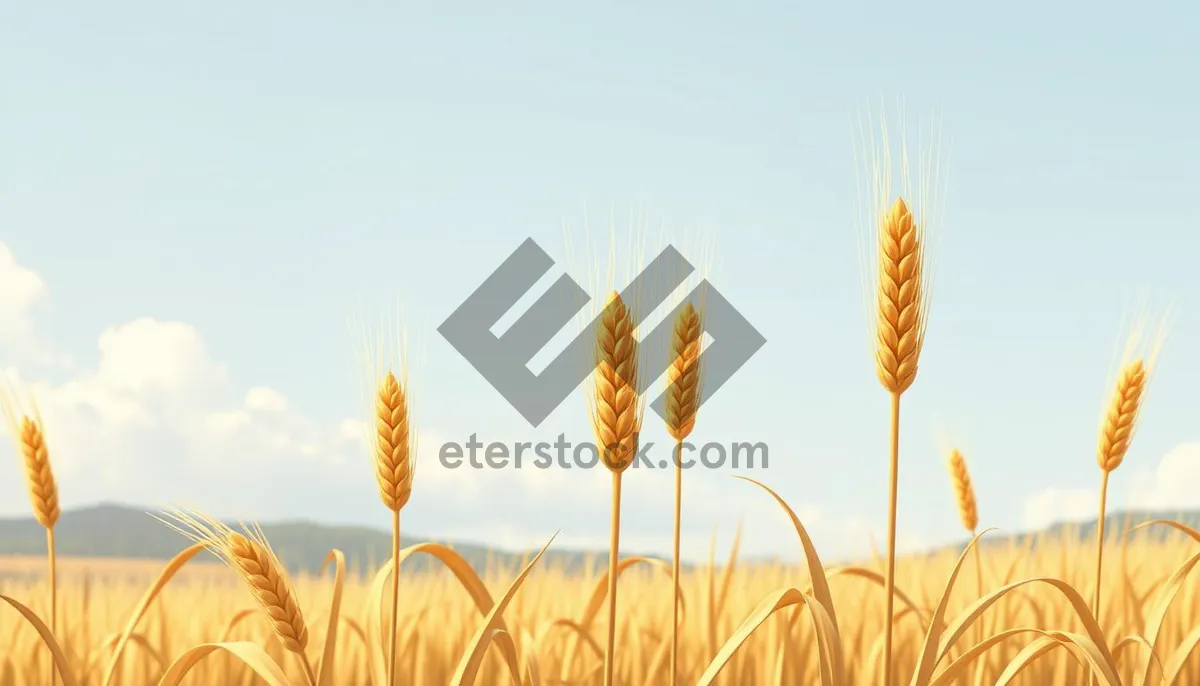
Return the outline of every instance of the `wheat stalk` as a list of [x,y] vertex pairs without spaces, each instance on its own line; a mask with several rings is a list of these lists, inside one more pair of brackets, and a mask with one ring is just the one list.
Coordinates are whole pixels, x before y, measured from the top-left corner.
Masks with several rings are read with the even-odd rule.
[[[960,520],[964,527],[974,539],[978,526],[978,509],[976,496],[968,470],[965,458],[960,450],[954,448],[950,453],[947,463]],[[980,547],[977,543],[972,550],[976,572],[977,597],[982,597],[984,589],[982,564]],[[981,642],[986,638],[981,620],[977,632],[977,640]],[[977,665],[977,669],[982,669],[982,665]]]
[[1123,462],[1133,437],[1149,380],[1166,334],[1168,323],[1165,317],[1156,337],[1148,342],[1143,339],[1144,322],[1138,321],[1128,336],[1122,362],[1100,426],[1097,449],[1097,461],[1101,471],[1101,477],[1097,529],[1096,564],[1092,609],[1095,617],[1099,621],[1101,606],[1102,571],[1107,497],[1110,476]]
[[608,621],[604,671],[604,686],[613,685],[615,629],[617,602],[616,587],[619,545],[622,473],[632,464],[637,452],[644,407],[637,385],[638,347],[632,315],[618,293],[612,292],[599,319],[595,340],[596,368],[592,375],[594,386],[589,404],[591,422],[597,441],[597,451],[601,460],[612,476],[612,488],[608,588]]
[[[398,308],[394,318],[385,316],[383,324],[378,328],[362,326],[357,351],[366,368],[364,391],[372,420],[364,425],[368,450],[372,458],[380,499],[391,514],[392,543],[391,560],[391,611],[389,623],[386,668],[386,686],[395,684],[398,623],[401,512],[411,498],[416,467],[417,443],[412,423],[408,377],[408,349],[403,327],[398,325],[403,313]],[[391,330],[397,337],[384,336],[384,330]],[[400,377],[391,369],[397,365],[401,371]]]
[[407,384],[400,383],[393,372],[388,371],[378,385],[375,407],[376,412],[375,423],[376,429],[375,458],[376,476],[382,501],[392,513],[392,605],[389,634],[388,685],[395,685],[395,663],[399,585],[400,513],[411,497],[414,469],[407,391]]
[[924,300],[927,296],[923,263],[924,241],[922,231],[903,199],[897,198],[880,223],[878,247],[878,280],[876,292],[875,345],[876,373],[881,383],[891,396],[891,444],[890,457],[888,542],[885,592],[884,685],[890,686],[891,678],[895,570],[896,520],[898,493],[898,467],[900,400],[903,393],[910,388],[916,377],[919,356],[924,342],[926,323],[926,310]]
[[[0,399],[10,434],[14,437],[17,453],[22,460],[26,475],[27,491],[36,520],[44,528],[46,536],[50,610],[50,628],[52,633],[57,631],[57,564],[54,528],[61,514],[57,483],[52,469],[43,421],[31,397],[28,411],[20,410],[20,405],[11,389],[6,389]],[[57,666],[51,655],[50,685],[54,686],[57,679]]]
[[258,527],[244,527],[242,532],[236,531],[216,519],[203,514],[171,508],[160,520],[193,541],[203,544],[235,571],[244,582],[285,648],[296,655],[301,663],[310,686],[317,686],[313,668],[306,654],[309,632],[293,586],[284,567],[270,546],[265,536]]
[[[900,400],[915,381],[925,338],[931,288],[931,252],[927,250],[927,231],[941,220],[941,188],[944,178],[940,156],[941,135],[930,126],[931,140],[918,142],[922,159],[911,165],[906,134],[900,137],[898,166],[901,173],[901,189],[898,195],[892,189],[893,163],[886,118],[881,116],[880,139],[860,125],[862,147],[855,146],[855,161],[866,165],[866,184],[859,174],[859,201],[861,210],[860,237],[870,236],[868,245],[873,245],[873,261],[863,275],[873,277],[865,284],[871,333],[872,354],[877,378],[891,397],[891,418],[888,521],[882,686],[892,685],[892,661],[896,528],[898,488]],[[908,205],[915,198],[918,212]],[[915,165],[916,185],[911,183]]]
[[[387,317],[381,326],[373,332],[364,327],[361,332],[359,353],[366,366],[367,397],[372,419],[366,426],[366,436],[381,501],[390,512],[392,521],[391,614],[389,623],[386,677],[387,686],[395,684],[398,622],[401,511],[411,498],[416,466],[416,436],[412,426],[408,372],[408,350],[402,326],[397,326],[402,314],[398,309],[394,319]],[[386,329],[396,333],[395,338],[383,335]],[[393,365],[402,369],[399,377],[392,369]]]
[[669,683],[673,686],[677,685],[679,603],[680,597],[680,553],[682,486],[682,444],[694,428],[700,401],[701,379],[699,359],[701,354],[702,326],[701,318],[691,303],[687,303],[677,317],[673,330],[666,402],[668,432],[676,440],[675,453],[675,485],[672,576],[673,582],[672,615],[672,636]]

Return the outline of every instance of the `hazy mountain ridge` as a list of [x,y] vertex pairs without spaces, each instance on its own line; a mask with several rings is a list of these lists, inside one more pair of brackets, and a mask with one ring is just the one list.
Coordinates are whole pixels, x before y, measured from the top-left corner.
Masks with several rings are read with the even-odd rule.
[[[1134,532],[1129,531],[1143,523],[1155,520],[1172,520],[1195,529],[1200,529],[1200,510],[1127,510],[1107,513],[1105,519],[1105,540],[1115,540],[1128,534],[1130,538],[1146,538],[1152,540],[1163,540],[1172,536],[1183,536],[1182,532],[1168,526],[1151,526],[1142,528]],[[1046,541],[1073,540],[1089,543],[1094,542],[1097,532],[1097,517],[1088,520],[1059,522],[1038,530],[1016,532],[1004,530],[987,532],[981,540],[981,548],[1017,545],[1017,546],[1036,545],[1039,539]],[[927,552],[934,553],[948,550],[961,551],[970,539],[965,537],[959,541],[933,549]]]
[[[55,528],[56,551],[61,556],[168,560],[192,542],[154,517],[152,509],[113,504],[103,504],[63,512]],[[358,572],[375,569],[392,552],[390,531],[355,525],[330,525],[309,521],[287,520],[260,524],[261,528],[277,554],[290,570],[317,573],[331,548],[341,549],[346,557],[348,570]],[[0,518],[0,555],[45,555],[46,532],[32,517]],[[518,568],[537,551],[516,551],[493,549],[477,544],[450,542],[454,550],[476,569],[481,570],[489,563]],[[606,553],[565,549],[555,545],[543,556],[543,564],[575,571],[599,567],[607,563]],[[405,568],[420,569],[438,564],[428,556],[417,555],[404,561]],[[431,540],[407,536],[402,533],[402,548]]]
[[[121,505],[106,504],[63,512],[55,530],[57,552],[63,556],[129,558],[167,560],[189,544],[187,539],[152,516],[147,510]],[[390,555],[391,540],[388,531],[363,526],[331,525],[295,520],[261,524],[262,528],[281,559],[294,571],[317,572],[329,550],[336,547],[345,553],[349,569],[359,571],[373,569]],[[0,518],[0,555],[40,555],[45,553],[45,532],[32,517]],[[1065,536],[1087,541],[1095,538],[1096,519],[1082,522],[1058,523],[1039,531],[1011,533],[997,530],[984,536],[983,546],[1031,543],[1039,536],[1054,539]],[[1141,511],[1113,512],[1106,517],[1106,530],[1116,537],[1129,527],[1153,519],[1172,519],[1200,529],[1200,511]],[[483,545],[454,543],[453,548],[475,568],[482,570],[489,562],[512,568],[521,565],[534,551],[513,551],[489,548]],[[545,564],[573,571],[601,568],[606,563],[607,551],[570,550],[552,546],[543,559]],[[1137,534],[1161,538],[1177,532],[1167,527],[1150,527]],[[404,563],[416,570],[434,564],[430,558],[417,555]],[[930,553],[963,546],[966,540],[932,549]],[[403,536],[402,547],[429,540]],[[762,557],[746,562],[771,562]]]

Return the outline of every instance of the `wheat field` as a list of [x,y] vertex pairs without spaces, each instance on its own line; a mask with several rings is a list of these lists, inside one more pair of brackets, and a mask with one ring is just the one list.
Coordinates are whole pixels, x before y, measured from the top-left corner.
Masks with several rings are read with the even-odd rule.
[[[46,533],[46,559],[0,578],[0,686],[147,686],[265,684],[272,686],[575,685],[962,685],[1103,686],[1200,685],[1200,661],[1191,655],[1200,638],[1200,604],[1190,574],[1200,559],[1200,531],[1162,520],[1104,531],[1108,489],[1129,449],[1157,361],[1167,321],[1152,335],[1144,320],[1132,328],[1095,439],[1095,461],[1080,460],[1100,481],[1098,532],[1090,541],[1073,534],[990,545],[964,453],[947,452],[948,482],[921,487],[951,491],[969,544],[937,554],[897,556],[896,541],[903,399],[916,383],[929,324],[932,258],[926,246],[937,203],[928,197],[929,178],[893,192],[886,129],[870,161],[868,317],[875,375],[890,399],[888,467],[887,546],[871,559],[845,567],[823,563],[802,522],[773,485],[739,477],[745,497],[771,499],[796,533],[785,545],[801,552],[801,565],[739,564],[737,542],[724,560],[686,569],[679,562],[679,539],[689,506],[681,467],[675,466],[673,556],[667,561],[621,556],[621,486],[644,431],[662,431],[678,441],[704,430],[703,300],[680,302],[672,315],[666,426],[652,427],[644,412],[650,374],[644,373],[636,303],[611,290],[592,330],[596,363],[586,390],[586,409],[611,489],[610,543],[604,572],[574,575],[539,562],[552,539],[519,569],[474,569],[451,548],[431,542],[400,549],[404,508],[420,485],[413,414],[421,399],[410,390],[404,355],[383,342],[369,350],[369,464],[377,479],[380,519],[391,523],[392,553],[386,564],[367,578],[350,578],[342,551],[330,550],[322,577],[292,577],[258,527],[235,529],[199,511],[168,510],[161,523],[180,532],[180,554],[160,567],[79,564],[56,556],[54,533],[61,509],[53,467],[53,429],[44,425],[33,399],[8,388],[3,405],[35,517]],[[438,572],[406,573],[405,559],[434,557]],[[205,563],[204,551],[215,553],[223,564]]]
[[[1200,543],[1181,535],[1162,541],[1134,537],[1107,565],[1105,636],[1109,636],[1120,684],[1161,683],[1158,663],[1176,674],[1175,685],[1200,684],[1200,660],[1188,656],[1199,638],[1196,608],[1200,606],[1195,583],[1174,584],[1173,575],[1200,550]],[[133,630],[111,684],[156,684],[170,663],[194,646],[218,641],[243,641],[263,646],[283,669],[288,683],[304,683],[304,677],[250,597],[226,568],[210,563],[191,563],[167,584]],[[535,661],[541,683],[599,683],[604,632],[603,575],[585,576],[547,568],[534,571],[503,615],[525,668]],[[397,682],[404,684],[448,684],[484,616],[479,604],[505,590],[518,570],[497,570],[479,579],[488,592],[473,597],[450,572],[402,576]],[[117,640],[162,564],[142,561],[63,566],[59,613],[67,667],[79,685],[101,684]],[[728,559],[682,576],[683,603],[679,682],[693,684],[729,638],[764,599],[784,587],[808,588],[808,576],[801,566],[731,564]],[[670,607],[670,568],[661,562],[635,562],[622,573],[616,682],[643,685],[666,684]],[[981,619],[986,636],[1026,627],[997,645],[967,675],[928,683],[992,684],[1027,645],[1037,645],[1036,627],[1083,634],[1087,631],[1064,594],[1043,582],[1027,585],[1001,598]],[[819,684],[818,650],[810,619],[789,611],[772,616],[733,657],[715,684]],[[882,564],[870,560],[866,565],[827,569],[845,663],[842,684],[875,684],[881,650]],[[986,549],[982,555],[985,587],[993,590],[1013,581],[1039,577],[1058,578],[1083,590],[1090,587],[1092,546],[1055,539]],[[910,675],[956,556],[951,552],[900,561],[897,586],[903,593],[896,625],[897,674]],[[332,680],[334,684],[372,684],[370,638],[371,614],[382,627],[378,598],[371,604],[371,579],[347,578],[344,582]],[[8,607],[0,624],[0,685],[41,686],[49,682],[47,651],[35,630]],[[1031,662],[1009,683],[1059,685],[1086,683],[1085,671],[1068,648],[1056,647]],[[314,627],[309,645],[323,646],[335,583],[330,573],[324,578],[297,577],[295,586]],[[182,684],[267,684],[234,658],[216,654],[198,663]],[[2,586],[4,596],[28,600],[30,610],[47,617],[45,578],[33,578],[41,566],[23,559]],[[968,559],[944,617],[950,620],[975,599],[973,565]],[[483,661],[476,684],[513,684],[498,650]],[[1148,653],[1139,636],[1153,644],[1157,658],[1148,683],[1139,679]],[[950,651],[942,666],[951,665],[975,640],[970,630]],[[1155,616],[1164,603],[1169,608],[1161,621]]]
[[[521,569],[473,569],[449,547],[429,542],[396,551],[401,573],[391,574],[391,560],[368,578],[350,578],[343,553],[331,550],[324,576],[291,578],[257,527],[235,530],[201,513],[177,510],[161,513],[162,524],[180,531],[180,554],[167,564],[61,561],[55,556],[53,531],[60,511],[47,431],[33,403],[6,393],[5,406],[37,520],[46,529],[47,559],[14,561],[0,581],[0,686],[159,684],[371,685],[398,684],[667,684],[779,684],[961,684],[1100,685],[1200,684],[1200,665],[1191,653],[1200,639],[1200,606],[1189,574],[1200,559],[1200,532],[1168,520],[1117,529],[1088,542],[1075,535],[986,546],[965,456],[955,449],[947,456],[948,482],[963,526],[974,538],[960,551],[897,558],[893,547],[858,565],[826,566],[790,505],[766,484],[739,477],[748,497],[773,498],[793,526],[803,565],[738,564],[736,543],[725,560],[686,570],[664,560],[621,557],[619,549],[619,477],[637,443],[642,416],[622,369],[635,357],[621,344],[633,335],[628,327],[599,333],[600,354],[622,358],[619,365],[598,364],[594,418],[598,431],[621,432],[605,465],[614,475],[614,533],[607,572],[587,576],[537,564],[552,540]],[[407,385],[383,369],[376,371],[374,458],[381,502],[398,540],[401,511],[415,485]],[[1097,464],[1105,486],[1129,447],[1154,354],[1124,362],[1098,433]],[[693,388],[682,392],[668,429],[697,424]],[[443,571],[404,574],[404,561],[414,555],[433,556]],[[681,311],[680,336],[693,334],[698,313],[689,307]],[[691,363],[701,359],[690,345],[674,342]],[[205,550],[217,553],[224,566],[196,557]],[[633,413],[635,423],[614,421],[621,413]]]

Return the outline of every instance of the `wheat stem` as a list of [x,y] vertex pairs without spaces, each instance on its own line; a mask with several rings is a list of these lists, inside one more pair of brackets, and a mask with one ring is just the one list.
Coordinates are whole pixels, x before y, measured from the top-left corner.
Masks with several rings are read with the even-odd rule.
[[898,471],[899,463],[898,454],[899,442],[900,392],[894,392],[891,396],[891,424],[888,527],[887,560],[885,580],[884,672],[884,686],[890,686],[892,679],[892,659],[893,621],[895,582],[897,508],[898,492]]
[[[50,627],[51,631],[61,643],[61,637],[57,637],[57,587],[55,538],[53,527],[46,527],[46,534],[48,557],[50,610]],[[50,686],[55,686],[57,679],[57,665],[51,655]]]
[[307,682],[312,686],[317,686],[317,679],[313,668],[306,655],[301,655],[300,660],[302,667],[304,670]]
[[[983,570],[979,543],[977,541],[973,550],[973,554],[976,574],[977,594],[977,599],[983,597],[984,593]],[[981,616],[977,621],[977,642],[983,642],[986,637],[983,621],[984,617]],[[976,662],[976,676],[981,677],[986,664],[981,660]],[[972,540],[976,537],[977,531],[972,529],[971,534]]]
[[399,589],[399,562],[400,540],[400,509],[393,510],[392,531],[392,552],[391,617],[389,638],[388,681],[389,686],[393,686],[396,682],[396,661],[397,639],[397,620]]
[[615,656],[614,654],[617,602],[617,583],[618,569],[622,471],[612,470],[612,481],[611,523],[608,582],[608,622],[604,669],[604,686],[613,686]]
[[670,673],[670,686],[677,686],[678,650],[680,583],[680,545],[681,523],[682,475],[682,454],[683,442],[681,438],[675,445],[675,486],[673,542],[672,589],[672,635]]
[[1093,599],[1092,608],[1095,619],[1100,622],[1101,598],[1101,587],[1103,548],[1105,532],[1106,506],[1110,470],[1103,470],[1100,492],[1099,505],[1099,514],[1097,524],[1097,549]]

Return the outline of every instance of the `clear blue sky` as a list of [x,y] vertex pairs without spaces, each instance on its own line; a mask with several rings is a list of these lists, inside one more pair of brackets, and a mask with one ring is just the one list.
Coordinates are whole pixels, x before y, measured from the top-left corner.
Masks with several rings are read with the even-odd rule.
[[[913,546],[959,536],[936,432],[962,441],[978,486],[982,523],[1014,530],[1041,516],[1075,516],[1097,485],[1094,439],[1122,314],[1144,293],[1156,304],[1174,301],[1177,315],[1132,453],[1114,480],[1112,503],[1200,504],[1175,485],[1200,457],[1200,368],[1189,353],[1200,348],[1197,190],[1200,186],[1199,8],[1191,2],[1072,7],[1026,2],[992,6],[948,2],[866,3],[474,3],[399,7],[394,3],[206,3],[117,2],[0,6],[0,238],[24,274],[37,273],[36,296],[4,305],[5,365],[39,384],[58,436],[64,507],[111,499],[154,505],[156,493],[231,515],[387,524],[362,447],[339,438],[343,419],[362,417],[348,316],[401,300],[421,352],[414,401],[425,440],[464,440],[470,432],[508,442],[560,431],[587,438],[582,402],[569,401],[536,433],[434,332],[437,325],[522,240],[531,235],[566,265],[562,241],[637,206],[681,232],[708,237],[717,255],[713,281],[765,335],[768,344],[702,411],[697,439],[769,441],[771,469],[754,473],[811,516],[818,541],[837,553],[866,549],[866,530],[883,537],[888,400],[873,375],[860,299],[851,118],[871,104],[903,98],[910,122],[937,112],[952,146],[934,304],[920,376],[905,405],[900,529]],[[605,475],[441,474],[433,459],[423,462],[405,528],[415,534],[532,546],[559,529],[579,546],[605,540]],[[704,554],[713,525],[726,542],[739,517],[746,521],[748,550],[794,555],[796,545],[766,497],[724,473],[689,474],[690,554]],[[631,546],[664,552],[669,545],[669,481],[662,472],[629,489],[626,534]],[[6,515],[26,510],[15,460],[0,479],[0,507]],[[262,501],[251,498],[257,481],[290,471]],[[223,483],[215,474],[237,467],[242,477]]]

